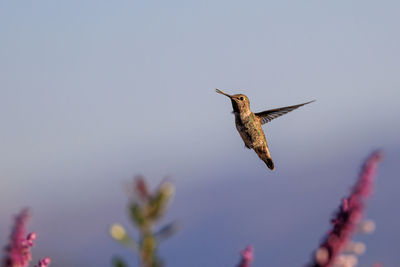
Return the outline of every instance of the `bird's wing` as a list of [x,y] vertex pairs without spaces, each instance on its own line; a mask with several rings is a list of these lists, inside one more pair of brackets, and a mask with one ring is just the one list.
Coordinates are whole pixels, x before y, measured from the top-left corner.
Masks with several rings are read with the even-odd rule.
[[267,123],[276,118],[294,110],[295,109],[304,105],[314,102],[316,100],[313,100],[308,102],[296,105],[278,108],[264,111],[263,112],[255,113],[256,116],[260,118],[261,122],[261,124],[263,124]]

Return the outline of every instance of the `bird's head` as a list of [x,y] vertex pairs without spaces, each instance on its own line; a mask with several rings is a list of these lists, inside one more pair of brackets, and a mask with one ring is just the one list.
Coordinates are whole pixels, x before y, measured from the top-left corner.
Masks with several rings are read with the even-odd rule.
[[229,97],[232,103],[233,109],[234,112],[238,112],[238,113],[249,110],[250,109],[250,105],[249,100],[247,96],[243,94],[240,94],[230,95],[218,89],[216,89],[217,94],[218,93],[226,96]]

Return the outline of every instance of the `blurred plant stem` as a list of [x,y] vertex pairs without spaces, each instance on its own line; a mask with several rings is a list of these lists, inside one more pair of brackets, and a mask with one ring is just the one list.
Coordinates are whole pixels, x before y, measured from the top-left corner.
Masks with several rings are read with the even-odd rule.
[[[157,251],[159,241],[167,238],[176,231],[176,223],[170,223],[163,227],[159,231],[155,231],[155,226],[164,214],[174,192],[174,186],[169,182],[162,182],[153,194],[149,193],[148,187],[143,177],[137,176],[134,182],[134,193],[129,205],[129,214],[134,226],[139,230],[139,239],[137,241],[128,234],[124,227],[119,224],[113,224],[110,229],[111,236],[120,243],[137,253],[138,253],[141,267],[161,267],[164,265],[162,261],[158,256]],[[128,266],[122,259],[114,260],[114,266]]]

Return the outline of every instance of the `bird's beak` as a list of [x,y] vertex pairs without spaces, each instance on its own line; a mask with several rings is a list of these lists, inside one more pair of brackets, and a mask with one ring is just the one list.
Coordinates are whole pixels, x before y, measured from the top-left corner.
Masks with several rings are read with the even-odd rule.
[[216,89],[216,92],[223,95],[228,96],[226,97],[232,98],[232,96],[218,89]]

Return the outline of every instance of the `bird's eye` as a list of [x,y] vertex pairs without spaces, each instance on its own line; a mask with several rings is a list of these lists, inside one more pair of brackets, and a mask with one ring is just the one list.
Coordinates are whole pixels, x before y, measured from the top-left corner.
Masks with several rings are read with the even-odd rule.
[[240,100],[244,100],[244,97],[240,97]]

